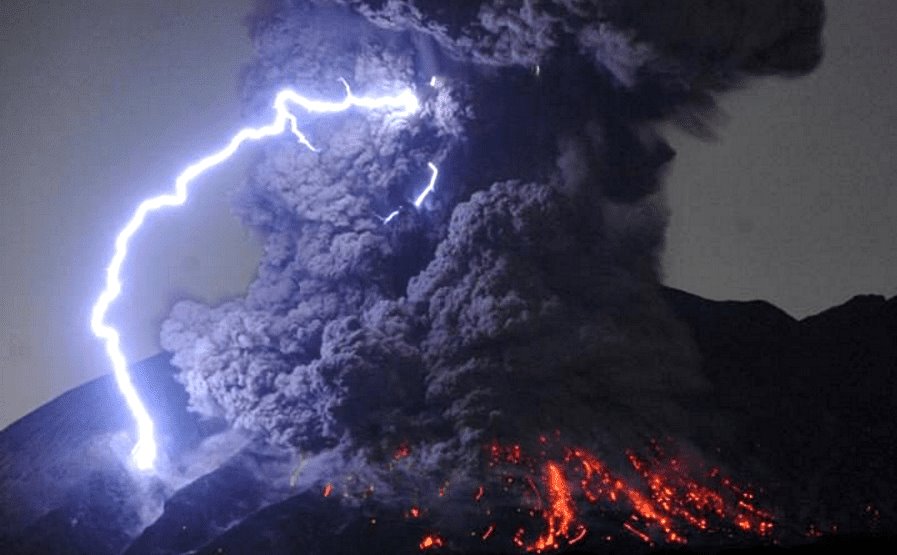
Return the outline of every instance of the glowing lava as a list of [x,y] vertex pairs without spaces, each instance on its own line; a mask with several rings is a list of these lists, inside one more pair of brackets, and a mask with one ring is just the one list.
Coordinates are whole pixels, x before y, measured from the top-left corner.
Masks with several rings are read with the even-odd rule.
[[442,547],[445,545],[444,539],[440,536],[436,534],[428,534],[423,538],[419,544],[419,549],[423,551],[423,550],[434,549]]
[[[127,360],[122,350],[119,331],[104,320],[111,305],[122,291],[121,270],[127,256],[130,241],[142,226],[147,215],[162,208],[180,206],[187,200],[188,186],[198,177],[208,170],[228,160],[244,143],[280,135],[289,130],[307,149],[318,151],[300,130],[297,116],[289,108],[295,106],[310,114],[329,114],[343,112],[353,108],[372,110],[389,110],[411,115],[420,108],[419,100],[410,89],[393,96],[366,97],[354,95],[346,82],[342,81],[347,91],[342,101],[329,101],[310,99],[288,88],[278,93],[273,104],[275,116],[271,123],[257,128],[244,128],[231,138],[227,146],[187,167],[176,179],[174,192],[144,200],[137,208],[115,240],[113,257],[107,267],[105,287],[94,304],[91,317],[91,328],[94,334],[104,342],[107,355],[111,363],[117,384],[137,425],[137,441],[132,451],[132,457],[138,469],[147,470],[153,468],[157,455],[157,447],[154,435],[154,424],[130,377]],[[414,202],[417,208],[433,189],[438,171],[431,162],[432,177],[430,183]]]
[[774,516],[756,505],[753,493],[721,475],[719,469],[695,473],[676,457],[668,457],[656,441],[651,443],[652,457],[642,457],[631,451],[626,454],[630,469],[615,473],[596,455],[584,449],[552,445],[542,438],[542,448],[537,456],[530,456],[518,445],[505,446],[495,442],[487,448],[490,469],[498,473],[505,495],[516,495],[526,510],[518,512],[542,521],[542,531],[535,539],[527,540],[529,525],[517,527],[511,541],[519,550],[540,553],[578,543],[586,537],[588,516],[600,513],[602,522],[617,521],[625,532],[645,543],[686,544],[689,537],[701,535],[720,535],[730,538],[746,534],[769,538],[775,527]]
[[[603,543],[631,539],[650,545],[680,546],[700,539],[735,544],[747,539],[773,542],[781,538],[774,515],[760,507],[751,489],[738,485],[718,469],[668,453],[676,451],[653,440],[644,449],[625,451],[614,467],[591,450],[564,444],[557,432],[551,438],[541,435],[535,448],[493,442],[483,447],[483,480],[462,497],[449,492],[449,481],[438,483],[428,505],[410,504],[402,512],[405,521],[429,527],[441,520],[440,515],[457,525],[458,503],[470,503],[471,511],[459,511],[473,516],[473,521],[462,523],[463,535],[452,537],[452,542],[488,542],[490,548],[511,552],[547,553],[592,540]],[[449,545],[443,530],[429,528],[418,544],[420,550],[436,550]],[[385,470],[395,471],[396,462],[411,457],[418,447],[402,441],[385,463]],[[348,476],[347,495],[361,502],[374,494],[372,486],[362,489]],[[402,484],[408,475],[401,472],[392,487],[401,492],[406,485],[417,488],[419,484]]]
[[[546,487],[549,499],[549,507],[543,512],[546,523],[546,530],[527,550],[541,552],[547,549],[555,549],[560,547],[558,541],[560,537],[569,538],[576,514],[576,510],[574,505],[567,478],[561,466],[556,462],[551,461],[546,463],[543,475],[543,483]],[[585,527],[580,524],[579,531],[584,533]]]

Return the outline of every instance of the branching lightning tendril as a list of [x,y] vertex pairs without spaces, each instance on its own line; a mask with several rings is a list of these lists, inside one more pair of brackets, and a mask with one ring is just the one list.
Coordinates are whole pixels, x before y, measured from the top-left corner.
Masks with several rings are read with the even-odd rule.
[[[425,188],[416,198],[413,203],[415,208],[419,208],[434,189],[439,173],[438,167],[430,161],[428,165],[431,172],[431,176],[427,186]],[[384,218],[381,218],[384,224],[388,223],[400,213],[400,210],[394,210]]]
[[[91,316],[91,328],[94,334],[104,342],[107,355],[111,363],[116,382],[137,425],[137,441],[132,451],[133,461],[140,470],[153,469],[157,455],[157,448],[153,421],[133,384],[128,368],[128,362],[122,350],[119,331],[105,320],[110,307],[122,291],[121,270],[128,253],[129,242],[142,226],[148,214],[163,208],[183,205],[187,199],[189,184],[206,171],[228,160],[244,143],[277,136],[289,130],[303,146],[313,151],[318,151],[299,128],[298,117],[289,109],[292,104],[311,114],[333,114],[356,108],[372,110],[390,110],[409,115],[419,110],[420,104],[412,90],[406,90],[397,95],[372,97],[355,96],[346,81],[342,80],[346,93],[342,101],[326,101],[310,99],[290,89],[281,90],[276,96],[273,106],[276,115],[270,124],[256,128],[244,128],[234,135],[227,146],[187,167],[176,179],[174,192],[147,199],[140,204],[115,240],[113,256],[106,270],[105,287],[94,304]],[[437,166],[429,163],[432,174],[429,184],[413,203],[418,209],[434,187],[438,172]],[[384,222],[391,220],[399,211],[395,211]]]

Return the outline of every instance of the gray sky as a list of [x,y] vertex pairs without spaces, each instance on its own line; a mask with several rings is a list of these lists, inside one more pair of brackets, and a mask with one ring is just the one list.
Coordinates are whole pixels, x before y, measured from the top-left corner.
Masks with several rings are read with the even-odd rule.
[[862,293],[897,294],[897,81],[897,18],[890,0],[826,1],[828,12],[824,33],[826,58],[813,74],[796,79],[760,79],[719,98],[724,114],[717,127],[719,140],[708,144],[674,131],[667,134],[678,154],[671,169],[666,189],[672,214],[665,260],[667,284],[715,299],[767,299],[798,318],[812,314]]
[[[99,342],[89,331],[90,308],[101,288],[115,235],[143,197],[170,191],[176,174],[197,156],[221,147],[226,138],[248,122],[242,121],[236,84],[241,66],[251,60],[251,46],[242,21],[252,3],[248,0],[159,1],[155,0],[37,2],[30,0],[1,0],[0,5],[0,213],[0,278],[4,291],[0,305],[0,428],[75,385],[111,371]],[[127,276],[123,294],[108,318],[121,328],[125,353],[134,361],[158,352],[158,327],[173,300],[185,295],[213,299],[240,294],[251,279],[260,255],[240,225],[229,214],[225,192],[238,184],[242,173],[236,163],[197,182],[194,196],[186,208],[153,219],[152,235],[138,236],[123,275]]]
[[[0,411],[0,429],[63,391],[109,371],[101,346],[88,329],[90,307],[99,292],[115,234],[142,198],[168,190],[178,172],[196,157],[218,148],[237,129],[252,122],[241,119],[236,84],[240,68],[252,55],[242,22],[250,0],[33,2],[28,0],[1,0],[0,7],[0,252]],[[897,193],[893,177],[897,168],[897,67],[897,30],[889,0],[853,0],[829,4],[825,60],[816,73],[802,79],[757,81],[722,98],[717,142],[703,142],[668,127],[665,131],[678,152],[666,188],[672,214],[665,264],[666,283],[707,297],[723,299],[768,299],[799,318],[863,293],[897,294]],[[137,237],[124,273],[128,282],[109,319],[121,327],[126,355],[134,361],[158,352],[158,328],[173,300],[187,296],[211,301],[241,294],[252,277],[260,250],[228,212],[227,193],[240,182],[246,157],[199,180],[187,207],[152,219],[152,234]]]

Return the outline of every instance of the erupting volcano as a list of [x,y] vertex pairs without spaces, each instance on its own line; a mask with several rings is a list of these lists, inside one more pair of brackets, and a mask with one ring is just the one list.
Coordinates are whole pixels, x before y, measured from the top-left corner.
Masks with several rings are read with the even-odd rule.
[[[256,53],[242,80],[245,111],[257,121],[280,91],[302,91],[302,99],[334,99],[326,118],[313,108],[298,116],[277,105],[277,132],[266,132],[233,211],[265,244],[257,274],[245,295],[222,303],[177,302],[160,330],[164,355],[133,367],[134,385],[154,420],[160,455],[153,472],[137,473],[124,460],[133,438],[126,418],[98,381],[3,431],[1,540],[21,552],[55,551],[67,541],[74,550],[95,553],[536,553],[710,549],[801,544],[820,533],[892,530],[896,522],[890,424],[859,408],[874,391],[882,407],[893,403],[894,345],[856,324],[856,350],[818,354],[850,325],[831,331],[824,316],[797,322],[768,304],[718,304],[662,287],[659,265],[667,218],[661,181],[674,152],[656,128],[673,120],[700,134],[710,129],[715,96],[763,75],[801,76],[821,60],[822,0],[573,0],[448,2],[443,0],[265,0],[248,23]],[[54,413],[82,414],[85,431],[38,443]],[[896,331],[894,299],[858,308],[871,329]],[[862,380],[841,389],[836,364],[866,365]],[[376,101],[410,107],[398,118],[381,109],[360,110]],[[814,435],[817,414],[838,437]]]

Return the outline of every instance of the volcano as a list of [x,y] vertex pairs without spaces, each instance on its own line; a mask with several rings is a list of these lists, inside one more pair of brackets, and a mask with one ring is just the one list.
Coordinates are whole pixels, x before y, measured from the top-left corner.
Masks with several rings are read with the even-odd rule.
[[[263,245],[263,255],[245,295],[214,303],[179,299],[162,324],[159,339],[165,354],[134,366],[135,382],[156,422],[160,456],[154,472],[141,472],[129,461],[132,427],[108,378],[71,392],[2,432],[2,541],[10,552],[157,553],[522,553],[775,548],[895,531],[893,441],[895,302],[866,296],[799,322],[767,303],[717,303],[661,287],[667,211],[661,182],[674,151],[657,126],[671,122],[710,137],[717,96],[763,76],[800,76],[813,71],[822,58],[822,0],[624,1],[281,0],[261,2],[247,22],[255,53],[241,78],[244,111],[254,122],[284,86],[321,99],[342,93],[346,83],[363,95],[410,89],[420,109],[408,117],[352,110],[328,121],[309,115],[301,125],[317,149],[310,151],[289,138],[265,141],[231,206]],[[420,187],[439,168],[433,193],[420,201]]]
[[[224,421],[199,417],[187,410],[187,396],[166,352],[136,364],[133,370],[137,386],[157,420],[164,458],[157,475],[143,474],[128,465],[130,423],[111,376],[105,376],[65,393],[0,431],[0,550],[4,553],[210,553],[394,553],[525,552],[500,534],[474,543],[438,534],[438,523],[428,520],[425,507],[398,507],[373,491],[358,504],[318,486],[302,485],[303,463],[266,443],[230,429]],[[689,440],[759,485],[757,500],[770,510],[779,529],[773,537],[705,537],[693,532],[687,545],[643,541],[621,527],[613,510],[584,517],[585,536],[573,546],[557,546],[561,552],[634,552],[672,548],[711,553],[729,548],[810,552],[832,547],[893,548],[897,520],[897,473],[892,462],[897,454],[897,425],[891,415],[897,395],[897,298],[863,295],[816,315],[798,321],[767,302],[713,301],[666,287],[659,294],[687,328],[699,351],[702,373],[711,386],[693,399]],[[495,512],[494,529],[513,530],[512,516]]]

